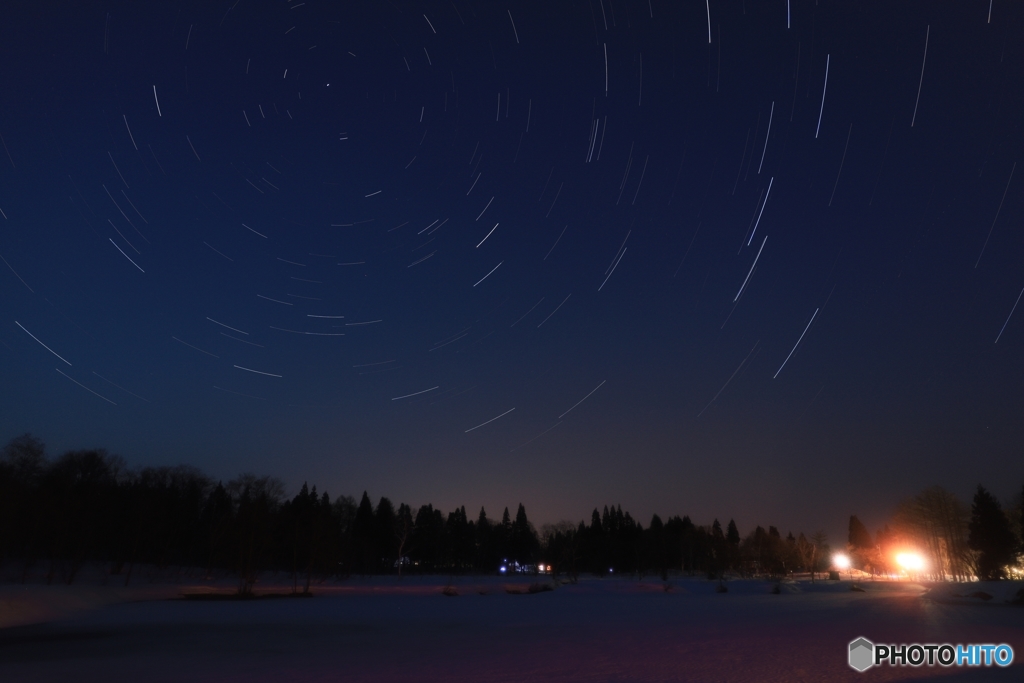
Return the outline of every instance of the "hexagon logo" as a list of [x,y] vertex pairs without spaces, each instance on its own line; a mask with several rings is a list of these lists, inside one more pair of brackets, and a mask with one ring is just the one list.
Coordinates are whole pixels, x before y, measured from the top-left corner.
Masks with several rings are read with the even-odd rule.
[[873,665],[873,656],[874,644],[863,637],[859,638],[849,643],[849,647],[848,660],[849,666],[859,672],[863,672]]

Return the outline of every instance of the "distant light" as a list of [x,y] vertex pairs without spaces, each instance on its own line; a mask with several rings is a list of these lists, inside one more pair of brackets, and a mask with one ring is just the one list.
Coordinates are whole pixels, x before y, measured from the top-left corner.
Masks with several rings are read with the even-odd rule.
[[507,567],[503,566],[500,567],[500,572],[504,573],[507,571]]
[[832,558],[834,566],[841,570],[848,569],[850,568],[851,564],[850,558],[846,554],[836,553]]
[[896,562],[904,569],[910,571],[921,571],[925,566],[925,560],[920,554],[912,552],[903,552],[896,555]]
[[613,568],[609,568],[609,573],[613,573]]
[[543,572],[545,569],[545,565],[541,563],[541,564],[538,565],[538,571]]

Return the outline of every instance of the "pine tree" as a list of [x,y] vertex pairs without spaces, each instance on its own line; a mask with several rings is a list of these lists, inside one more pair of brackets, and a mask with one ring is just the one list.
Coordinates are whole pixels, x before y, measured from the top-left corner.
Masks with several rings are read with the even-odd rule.
[[500,524],[494,529],[494,538],[496,542],[496,549],[498,554],[503,562],[507,561],[511,553],[511,546],[512,524],[508,508],[505,507]]
[[511,530],[511,547],[516,560],[522,564],[527,562],[532,558],[534,542],[533,533],[528,521],[524,506],[520,502],[517,512],[516,517]]
[[396,515],[394,506],[388,498],[382,496],[379,501],[374,516],[374,533],[376,554],[374,560],[377,564],[378,569],[382,569],[386,574],[392,568],[397,554],[397,540],[395,535],[396,523]]
[[666,560],[664,530],[664,524],[658,514],[653,514],[646,535],[646,558],[642,558],[649,568],[658,572],[664,582],[668,580],[668,566]]
[[313,507],[313,522],[311,526],[311,541],[309,567],[307,571],[305,592],[309,593],[312,576],[314,572],[325,577],[337,571],[340,557],[340,550],[339,543],[340,531],[328,493],[325,491]]
[[1014,548],[1016,542],[1008,520],[999,503],[989,492],[979,485],[973,500],[968,542],[969,547],[978,552],[976,563],[978,578],[982,580],[993,580],[1005,578],[1005,567],[1014,561]]
[[880,558],[877,547],[865,525],[855,515],[851,515],[848,528],[848,550],[852,559],[852,565],[860,569],[869,569],[873,575],[880,562]]
[[728,569],[734,570],[738,568],[739,558],[740,535],[737,527],[733,519],[729,520],[725,537],[726,543],[725,549],[726,555],[726,564]]
[[297,584],[300,565],[307,569],[307,589],[311,561],[310,553],[313,542],[310,532],[312,512],[311,500],[315,500],[310,494],[305,481],[299,492],[292,501],[286,502],[282,508],[282,515],[286,528],[285,532],[290,538],[288,545],[291,551],[291,565],[293,580],[293,592],[298,593]]
[[692,572],[696,569],[696,529],[691,519],[687,515],[683,517],[680,526],[680,531],[682,550],[682,568],[687,571]]
[[851,515],[849,522],[848,541],[852,549],[863,549],[865,550],[874,548],[874,544],[870,534],[864,524],[858,519],[856,515]]
[[439,568],[442,562],[441,549],[444,530],[444,520],[439,510],[434,509],[431,504],[425,504],[420,507],[415,519],[411,545],[413,550],[411,554],[414,559],[424,571],[433,571]]
[[352,532],[355,555],[356,571],[365,574],[374,569],[377,565],[373,560],[376,553],[373,547],[374,537],[374,520],[373,507],[366,491],[364,491],[352,524]]
[[470,539],[468,521],[465,514],[465,507],[456,509],[448,515],[445,527],[445,544],[447,564],[455,570],[462,570],[469,560],[469,551],[467,539]]
[[477,571],[482,572],[493,571],[498,559],[493,557],[493,544],[491,538],[493,531],[493,526],[486,514],[484,507],[481,507],[476,524],[475,535],[476,533],[476,559],[475,564]]
[[731,546],[738,547],[740,540],[740,535],[737,527],[733,519],[730,519],[727,528],[726,539]]

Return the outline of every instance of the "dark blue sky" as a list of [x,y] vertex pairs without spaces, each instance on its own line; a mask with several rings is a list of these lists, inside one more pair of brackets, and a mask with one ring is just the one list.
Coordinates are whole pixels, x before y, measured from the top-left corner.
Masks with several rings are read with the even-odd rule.
[[1024,174],[1020,123],[1024,118],[1024,8],[1008,2],[984,3],[793,3],[787,29],[787,3],[592,0],[577,2],[240,2],[25,3],[0,9],[0,48],[5,68],[0,96],[0,344],[0,438],[31,430],[55,452],[104,446],[133,465],[191,463],[220,478],[251,470],[341,493],[499,512],[522,501],[535,522],[585,518],[594,505],[618,502],[645,523],[653,512],[792,528],[841,530],[851,512],[877,527],[903,497],[936,483],[966,497],[979,481],[1006,498],[1024,481],[1024,309],[1008,318],[1024,285]]

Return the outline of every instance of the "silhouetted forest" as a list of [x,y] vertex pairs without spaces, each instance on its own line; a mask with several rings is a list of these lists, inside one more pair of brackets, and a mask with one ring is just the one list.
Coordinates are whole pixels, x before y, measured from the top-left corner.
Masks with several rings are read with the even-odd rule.
[[646,529],[617,505],[594,510],[588,523],[547,525],[538,533],[521,503],[513,516],[507,508],[494,520],[483,509],[472,519],[463,506],[447,514],[427,503],[416,509],[382,497],[374,504],[365,492],[359,501],[347,496],[332,497],[304,484],[297,495],[287,499],[279,479],[244,474],[228,482],[215,482],[193,466],[129,468],[121,458],[100,450],[75,450],[49,460],[42,442],[27,433],[7,443],[0,458],[0,563],[18,568],[23,577],[43,571],[49,581],[72,583],[87,563],[102,563],[128,584],[139,566],[202,568],[209,575],[233,571],[239,578],[239,592],[250,592],[260,571],[284,572],[294,580],[296,590],[308,590],[311,582],[356,574],[410,573],[531,572],[541,563],[573,579],[583,573],[644,575],[683,571],[721,577],[725,571],[780,576],[795,571],[821,570],[829,564],[825,535],[782,537],[775,527],[757,527],[742,538],[735,522],[695,525],[688,517],[652,518]]
[[897,559],[900,552],[911,550],[926,558],[926,565],[917,573],[938,580],[966,581],[976,577],[982,581],[1024,577],[1024,486],[1009,509],[1005,509],[995,497],[979,484],[970,507],[950,492],[938,486],[931,487],[901,502],[890,522],[877,531],[874,538],[855,514],[851,516],[849,522],[848,550],[854,566],[874,574],[888,574],[900,571]]

